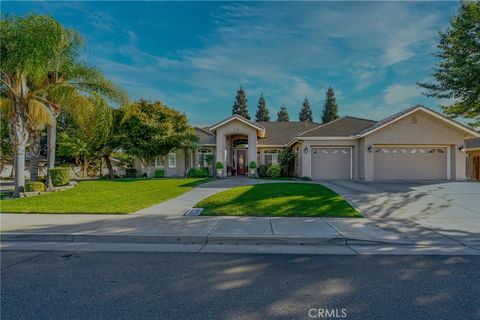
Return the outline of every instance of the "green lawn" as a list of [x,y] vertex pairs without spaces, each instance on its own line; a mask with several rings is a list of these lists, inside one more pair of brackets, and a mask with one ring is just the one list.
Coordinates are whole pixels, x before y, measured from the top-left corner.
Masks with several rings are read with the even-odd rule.
[[178,196],[209,180],[207,179],[176,179],[166,178],[164,179],[121,179],[108,181],[104,180],[84,181],[79,183],[75,188],[67,190],[26,198],[7,200],[1,200],[0,203],[1,212],[30,213],[97,213],[124,214],[136,211]]
[[255,179],[266,180],[271,180],[286,181],[290,181],[295,180],[295,178],[289,177],[259,177]]
[[214,195],[198,203],[195,207],[204,208],[202,215],[223,216],[274,216],[291,217],[295,216],[312,217],[361,217],[361,215],[353,208],[340,196],[324,186],[316,184],[294,183],[274,183],[249,186],[236,187]]

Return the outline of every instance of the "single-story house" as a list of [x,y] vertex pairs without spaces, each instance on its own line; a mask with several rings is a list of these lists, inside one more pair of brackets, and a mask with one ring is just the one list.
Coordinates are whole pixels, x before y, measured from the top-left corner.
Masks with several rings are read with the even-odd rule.
[[480,181],[480,138],[470,139],[465,141],[465,151],[467,155],[467,180]]
[[412,179],[439,180],[466,180],[466,163],[465,140],[480,137],[479,133],[457,122],[422,105],[417,105],[378,121],[347,116],[325,124],[310,122],[252,122],[236,114],[207,128],[194,128],[199,140],[200,148],[193,150],[185,148],[172,151],[168,156],[156,157],[155,162],[145,167],[137,160],[137,168],[140,173],[145,172],[152,176],[156,168],[164,168],[166,176],[184,176],[190,167],[206,167],[205,158],[206,154],[213,154],[216,160],[224,163],[223,176],[248,174],[248,163],[255,160],[257,165],[276,163],[278,151],[284,148],[292,148],[296,155],[294,172],[297,177],[309,177],[316,180],[354,179],[369,180],[408,180]]

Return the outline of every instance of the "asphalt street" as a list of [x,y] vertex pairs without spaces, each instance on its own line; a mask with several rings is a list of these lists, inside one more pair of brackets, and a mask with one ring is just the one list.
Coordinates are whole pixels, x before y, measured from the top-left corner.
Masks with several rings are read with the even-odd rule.
[[187,319],[444,319],[480,319],[480,256],[337,256],[169,253],[148,252],[140,253],[114,252],[2,251],[1,256],[1,319]]

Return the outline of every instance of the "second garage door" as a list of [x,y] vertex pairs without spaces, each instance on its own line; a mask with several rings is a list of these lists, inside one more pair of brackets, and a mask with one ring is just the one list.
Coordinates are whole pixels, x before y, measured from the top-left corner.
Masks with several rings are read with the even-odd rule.
[[383,180],[394,180],[398,179],[403,180],[447,180],[447,148],[443,147],[424,147],[420,146],[416,147],[374,147],[374,179]]
[[335,147],[318,147],[316,148],[312,148],[311,170],[312,175],[312,179],[323,180],[351,179],[351,165],[352,159],[351,148]]

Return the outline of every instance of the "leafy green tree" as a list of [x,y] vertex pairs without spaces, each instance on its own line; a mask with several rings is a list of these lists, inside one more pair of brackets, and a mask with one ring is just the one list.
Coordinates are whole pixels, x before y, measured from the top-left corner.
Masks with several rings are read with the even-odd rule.
[[302,108],[299,114],[299,120],[302,121],[308,121],[312,122],[313,121],[313,117],[312,113],[311,106],[307,98],[306,96],[303,102]]
[[277,114],[277,122],[288,122],[289,120],[289,115],[287,110],[285,106],[282,106]]
[[232,115],[239,115],[249,120],[250,120],[250,117],[248,113],[247,102],[247,100],[245,92],[242,86],[238,89],[232,109]]
[[[109,144],[113,144],[113,133],[115,129],[113,125],[113,110],[107,105],[103,105],[104,101],[100,99],[89,98],[76,112],[64,113],[59,122],[59,129],[58,152],[59,156],[65,159],[72,159],[75,164],[82,168],[82,177],[89,175],[89,170],[101,163],[101,158]],[[100,126],[103,130],[97,130]]]
[[476,1],[462,1],[457,15],[452,18],[450,22],[450,26],[445,32],[439,32],[440,39],[437,48],[440,50],[434,55],[439,59],[434,70],[433,77],[437,80],[433,83],[419,83],[420,86],[428,90],[425,94],[431,97],[436,97],[442,99],[454,99],[454,103],[442,107],[445,114],[455,117],[463,117],[469,119],[473,119],[472,126],[480,126],[480,6],[480,2]]
[[266,121],[270,121],[269,111],[266,105],[266,102],[264,97],[262,93],[259,99],[256,114],[256,120],[257,122]]
[[[10,127],[10,136],[15,149],[15,197],[19,195],[24,189],[25,157],[25,148],[29,138],[29,120],[34,126],[38,123],[48,123],[48,167],[52,169],[55,159],[56,120],[61,110],[67,106],[74,109],[81,108],[86,98],[105,99],[117,103],[124,103],[127,99],[126,94],[111,82],[105,79],[99,71],[86,65],[80,58],[81,39],[75,31],[63,27],[51,17],[31,14],[24,17],[8,16],[2,17],[0,24],[0,32],[2,36],[0,65],[1,69],[2,115],[6,115],[9,119]],[[97,126],[98,131],[106,131],[105,127]],[[52,182],[48,178],[50,187]]]
[[329,87],[326,93],[326,99],[322,115],[322,123],[324,124],[330,122],[339,118],[338,113],[338,108],[335,97],[333,88]]
[[278,160],[282,169],[282,175],[285,176],[291,176],[293,172],[294,166],[295,155],[292,149],[290,148],[283,148],[278,154]]
[[152,102],[141,100],[134,103],[125,109],[125,116],[122,126],[122,148],[126,153],[131,155],[140,159],[144,165],[152,160],[157,156],[165,155],[177,148],[190,145],[196,142],[197,139],[184,114],[163,105],[160,101]]

